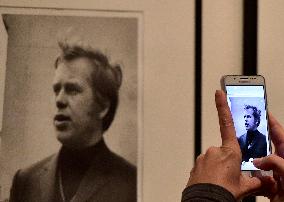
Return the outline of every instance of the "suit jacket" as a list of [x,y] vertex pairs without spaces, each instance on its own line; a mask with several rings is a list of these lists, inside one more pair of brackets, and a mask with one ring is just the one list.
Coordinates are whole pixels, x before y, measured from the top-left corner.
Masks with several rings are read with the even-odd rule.
[[263,157],[267,155],[267,148],[266,137],[261,133],[257,130],[253,132],[253,137],[252,141],[250,145],[247,144],[247,133],[244,134],[238,138],[238,140],[242,153],[242,161],[244,161],[248,162],[250,158],[258,158]]
[[[120,157],[109,150],[104,143],[102,150],[85,174],[78,188],[76,193],[71,202],[135,202],[137,197],[136,194],[136,168]],[[53,198],[58,188],[56,185],[56,176],[58,160],[58,154],[49,157],[25,169],[18,171],[14,177],[10,195],[10,202],[54,202]]]

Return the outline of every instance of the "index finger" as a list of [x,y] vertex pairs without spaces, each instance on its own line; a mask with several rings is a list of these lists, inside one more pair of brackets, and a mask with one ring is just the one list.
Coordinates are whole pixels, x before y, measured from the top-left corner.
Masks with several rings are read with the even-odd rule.
[[238,142],[236,136],[236,134],[233,121],[229,107],[227,103],[226,96],[226,95],[223,91],[219,90],[217,90],[215,94],[215,100],[216,106],[218,113],[220,129],[222,141],[222,146],[232,147],[235,151],[239,151],[240,150]]

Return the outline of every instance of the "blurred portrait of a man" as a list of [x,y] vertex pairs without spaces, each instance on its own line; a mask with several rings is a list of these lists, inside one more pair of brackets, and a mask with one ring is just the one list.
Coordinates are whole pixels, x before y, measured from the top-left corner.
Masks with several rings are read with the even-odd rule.
[[266,137],[261,133],[257,129],[260,123],[261,111],[255,106],[249,105],[245,105],[244,110],[244,124],[247,131],[247,132],[239,137],[238,140],[242,153],[242,161],[248,162],[251,159],[258,158],[266,156],[267,152],[267,148]]

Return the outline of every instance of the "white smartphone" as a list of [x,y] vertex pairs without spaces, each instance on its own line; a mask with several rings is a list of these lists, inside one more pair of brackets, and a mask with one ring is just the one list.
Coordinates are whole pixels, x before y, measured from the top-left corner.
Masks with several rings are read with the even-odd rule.
[[221,82],[222,89],[227,95],[227,101],[230,108],[236,132],[237,137],[242,153],[241,171],[254,171],[259,169],[254,166],[252,162],[254,158],[259,158],[271,154],[271,146],[269,133],[266,90],[264,77],[260,75],[251,76],[235,75],[227,75],[222,77]]

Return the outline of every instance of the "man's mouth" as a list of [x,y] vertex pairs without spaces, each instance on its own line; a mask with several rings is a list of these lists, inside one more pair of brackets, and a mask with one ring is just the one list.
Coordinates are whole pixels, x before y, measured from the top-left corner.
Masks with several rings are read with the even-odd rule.
[[61,114],[59,114],[54,117],[54,121],[60,121],[58,122],[65,121],[71,121],[71,118],[69,116]]
[[55,116],[54,119],[54,124],[57,129],[62,130],[66,128],[68,124],[71,120],[71,118],[69,116],[61,114],[59,114]]
[[245,123],[245,127],[249,127],[249,124],[247,123]]

